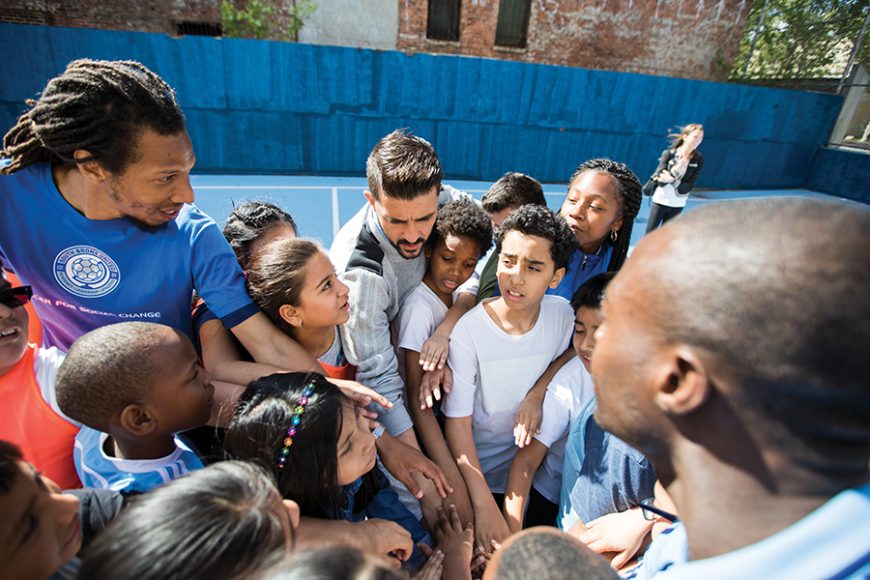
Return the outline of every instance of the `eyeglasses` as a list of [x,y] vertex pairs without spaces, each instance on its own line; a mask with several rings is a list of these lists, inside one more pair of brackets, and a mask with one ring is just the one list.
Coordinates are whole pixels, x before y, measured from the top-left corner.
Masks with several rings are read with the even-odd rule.
[[29,302],[30,302],[32,295],[32,290],[31,286],[22,286],[18,287],[13,287],[0,291],[0,304],[1,304],[11,309],[23,306]]
[[641,501],[640,505],[644,519],[648,521],[653,521],[659,518],[664,519],[672,523],[678,521],[678,516],[654,506],[653,504],[655,497],[651,497]]

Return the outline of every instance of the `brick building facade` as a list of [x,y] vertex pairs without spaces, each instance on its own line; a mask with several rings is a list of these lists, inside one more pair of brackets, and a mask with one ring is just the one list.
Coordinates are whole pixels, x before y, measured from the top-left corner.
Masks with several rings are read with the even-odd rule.
[[[753,0],[398,0],[398,19],[383,17],[383,0],[357,0],[366,14],[349,9],[338,0],[319,0],[316,20],[299,36],[303,41],[316,44],[335,44],[417,52],[444,53],[706,80],[726,80]],[[220,34],[220,0],[5,0],[0,7],[0,21],[31,24],[128,30],[174,34]],[[273,0],[277,18],[283,17],[293,0]],[[360,28],[361,16],[367,16],[365,28]]]
[[540,63],[709,80],[726,80],[736,53],[752,0],[514,0],[510,3],[528,10],[525,47],[500,47],[496,41],[500,9],[507,0],[460,0],[459,7],[458,40],[433,40],[429,27],[430,3],[443,0],[400,0],[398,50],[458,54]]

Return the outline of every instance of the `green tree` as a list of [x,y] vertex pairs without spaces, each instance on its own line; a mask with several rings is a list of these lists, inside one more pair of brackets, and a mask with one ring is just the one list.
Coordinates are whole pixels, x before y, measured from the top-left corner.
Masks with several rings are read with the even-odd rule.
[[[731,73],[731,80],[774,78],[819,78],[840,76],[870,7],[870,0],[755,0],[753,4]],[[855,61],[870,69],[870,34],[868,34]]]
[[302,29],[305,20],[313,14],[317,6],[313,0],[292,0],[288,10],[286,27],[281,25],[274,2],[269,0],[247,0],[241,8],[229,0],[222,0],[220,8],[223,34],[226,36],[261,39],[298,40],[298,33]]

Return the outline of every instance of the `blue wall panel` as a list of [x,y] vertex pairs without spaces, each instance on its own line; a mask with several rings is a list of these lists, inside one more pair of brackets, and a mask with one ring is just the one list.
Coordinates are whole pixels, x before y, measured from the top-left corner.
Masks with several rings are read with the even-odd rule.
[[842,149],[822,148],[817,151],[814,159],[807,184],[807,188],[870,204],[870,153]]
[[566,181],[577,164],[591,157],[606,156],[628,163],[643,181],[653,171],[670,127],[693,121],[706,125],[706,137],[701,149],[707,162],[697,185],[704,187],[735,188],[798,188],[807,182],[815,153],[826,139],[842,102],[840,97],[784,90],[475,58],[245,40],[196,37],[172,38],[164,35],[0,24],[0,129],[6,130],[24,108],[23,100],[34,95],[71,60],[82,57],[139,60],[162,75],[175,88],[186,113],[200,171],[363,175],[366,156],[378,138],[397,127],[406,127],[434,142],[448,178],[495,179],[508,170],[525,171],[544,181]]

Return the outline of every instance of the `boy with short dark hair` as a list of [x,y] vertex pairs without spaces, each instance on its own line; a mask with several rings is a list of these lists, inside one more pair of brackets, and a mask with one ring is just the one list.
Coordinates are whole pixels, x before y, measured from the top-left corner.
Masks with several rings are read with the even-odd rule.
[[[418,401],[420,383],[423,373],[419,360],[421,347],[446,315],[460,286],[471,277],[480,258],[492,244],[492,227],[487,213],[469,198],[450,202],[440,208],[434,229],[427,243],[425,252],[428,259],[428,266],[423,280],[404,302],[398,317],[398,335],[397,346],[403,361],[408,401]],[[445,441],[441,428],[432,409],[423,409],[413,403],[408,406],[417,432],[427,453],[444,471],[454,491],[445,501],[456,505],[461,519],[465,523],[473,521],[473,515],[464,483]]]
[[175,434],[207,424],[214,401],[214,389],[209,375],[200,365],[192,345],[185,335],[167,326],[140,322],[126,322],[99,328],[84,335],[74,343],[58,373],[57,382],[57,400],[63,412],[85,425],[76,438],[74,458],[79,476],[85,486],[127,492],[143,492],[202,466],[202,460]]
[[527,392],[553,359],[561,353],[571,334],[571,309],[567,301],[559,297],[545,296],[547,289],[558,285],[574,245],[573,236],[563,220],[544,207],[528,205],[513,212],[505,221],[497,236],[496,250],[499,254],[498,277],[501,296],[481,302],[461,319],[452,333],[449,363],[454,375],[454,384],[444,403],[447,441],[467,486],[475,514],[475,533],[478,546],[491,552],[493,540],[503,540],[509,532],[494,495],[504,493],[508,471],[515,452],[513,432],[515,413]]
[[[499,228],[509,214],[523,205],[532,204],[539,205],[543,207],[547,206],[542,186],[537,180],[530,176],[516,172],[509,172],[500,177],[481,198],[481,204],[483,208],[489,215],[494,228]],[[462,291],[476,294],[477,303],[493,295],[497,288],[496,276],[497,254],[493,252],[488,252],[481,261],[481,265],[476,269],[477,276],[467,284],[463,286]]]
[[[524,527],[555,524],[559,507],[565,447],[569,432],[583,410],[594,397],[594,387],[588,371],[592,351],[594,347],[594,333],[598,327],[599,311],[604,290],[614,273],[603,273],[592,278],[579,287],[572,298],[571,306],[575,313],[572,345],[576,355],[559,370],[548,386],[543,403],[543,416],[540,432],[534,436],[532,442],[518,451],[511,465],[505,495],[504,516],[512,532],[517,532]],[[544,512],[526,509],[533,503],[530,497],[535,497],[538,504],[547,506]]]

